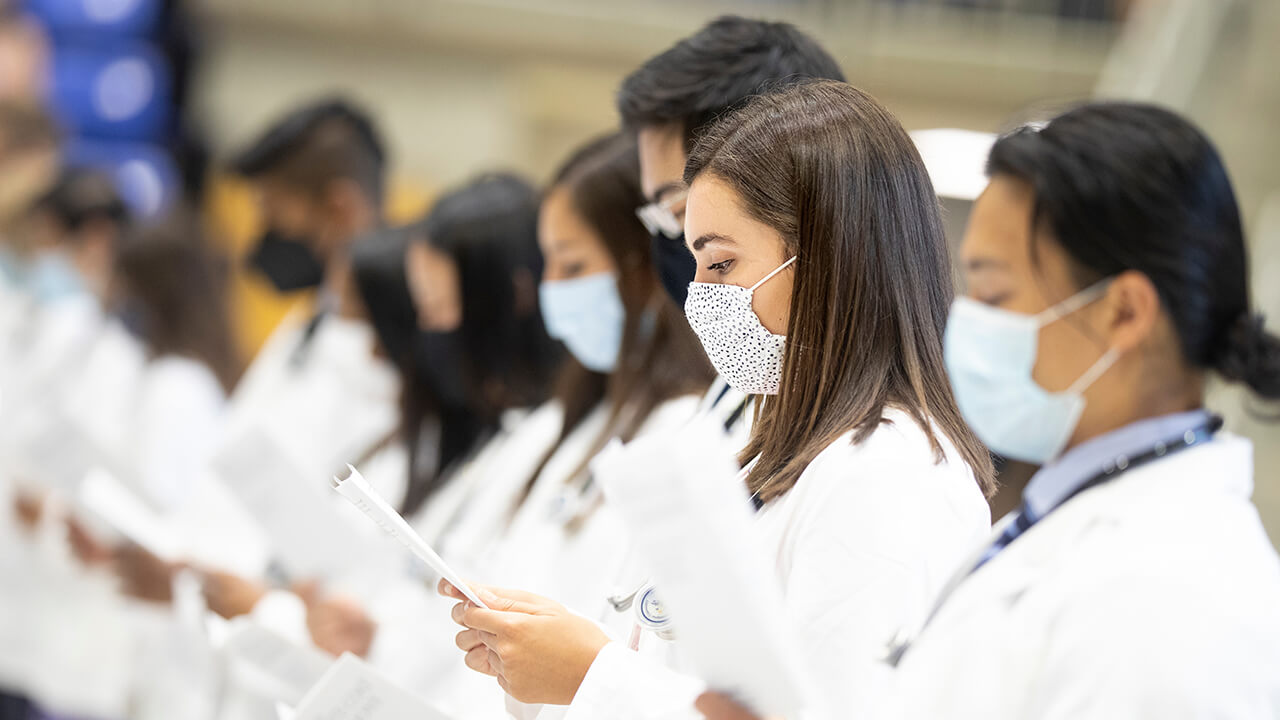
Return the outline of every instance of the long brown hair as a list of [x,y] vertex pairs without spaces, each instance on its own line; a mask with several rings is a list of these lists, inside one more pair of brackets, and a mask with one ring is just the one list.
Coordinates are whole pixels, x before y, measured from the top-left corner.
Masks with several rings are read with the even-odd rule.
[[686,182],[706,173],[726,183],[740,195],[752,216],[778,231],[797,260],[780,392],[760,403],[751,436],[740,460],[758,457],[746,481],[763,502],[787,492],[821,451],[852,430],[854,444],[865,439],[878,427],[888,407],[904,410],[929,436],[939,462],[944,455],[933,424],[956,446],[986,493],[993,489],[990,455],[962,419],[952,394],[943,359],[942,340],[953,292],[952,267],[942,227],[938,201],[917,150],[896,118],[868,94],[840,82],[818,81],[755,98],[747,107],[721,121],[697,144],[686,167]]
[[592,372],[570,357],[559,377],[554,395],[564,406],[565,417],[559,441],[563,441],[598,404],[606,402],[608,421],[582,464],[569,479],[579,477],[589,459],[613,437],[630,441],[657,405],[676,397],[705,391],[715,374],[682,314],[659,285],[649,257],[649,236],[634,212],[643,203],[636,146],[630,135],[613,134],[594,140],[575,152],[557,173],[550,187],[567,189],[574,208],[603,241],[618,270],[618,288],[627,314],[617,368],[608,375]]
[[230,390],[238,377],[240,367],[230,331],[226,290],[227,262],[210,248],[197,221],[185,214],[179,214],[165,220],[137,228],[125,236],[116,260],[116,277],[123,316],[141,337],[151,356],[179,355],[202,362],[211,370],[225,390]]

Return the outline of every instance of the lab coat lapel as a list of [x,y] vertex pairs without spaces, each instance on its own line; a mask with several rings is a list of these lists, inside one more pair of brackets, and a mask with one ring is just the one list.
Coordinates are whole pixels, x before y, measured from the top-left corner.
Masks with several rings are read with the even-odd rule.
[[[1012,607],[1022,594],[1056,571],[1084,538],[1101,524],[1119,523],[1152,502],[1193,502],[1207,493],[1225,493],[1247,499],[1252,489],[1251,447],[1247,441],[1225,434],[1210,443],[1120,476],[1117,480],[1086,492],[1051,513],[980,569],[964,578],[941,606],[931,625],[958,622],[983,614]],[[996,528],[993,537],[998,535],[1010,518],[1006,517]],[[936,628],[925,628],[925,634]]]

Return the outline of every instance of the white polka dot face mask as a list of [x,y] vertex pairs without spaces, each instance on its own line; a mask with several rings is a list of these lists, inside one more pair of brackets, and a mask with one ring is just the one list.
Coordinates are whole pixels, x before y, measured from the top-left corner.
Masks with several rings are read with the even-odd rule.
[[797,257],[792,257],[751,287],[712,283],[691,282],[684,309],[687,319],[716,370],[732,387],[746,394],[777,394],[781,379],[785,336],[773,334],[761,324],[752,306],[754,291],[794,262]]

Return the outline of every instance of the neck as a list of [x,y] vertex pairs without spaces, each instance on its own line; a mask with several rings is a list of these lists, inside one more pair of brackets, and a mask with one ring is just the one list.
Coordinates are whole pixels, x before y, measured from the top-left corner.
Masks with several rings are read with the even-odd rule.
[[[1203,408],[1204,380],[1202,374],[1196,373],[1172,382],[1160,383],[1158,388],[1153,383],[1147,390],[1127,399],[1118,393],[1110,394],[1117,399],[1099,408],[1097,416],[1088,422],[1083,418],[1066,449],[1070,449],[1098,437],[1136,422],[1165,415]],[[1091,413],[1086,409],[1086,418]]]

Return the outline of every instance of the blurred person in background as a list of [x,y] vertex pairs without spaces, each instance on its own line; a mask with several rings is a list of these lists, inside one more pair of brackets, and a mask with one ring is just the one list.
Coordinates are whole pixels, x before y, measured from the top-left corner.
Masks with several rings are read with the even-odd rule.
[[[127,472],[119,479],[148,506],[165,516],[182,506],[220,439],[225,397],[238,372],[227,314],[226,262],[209,248],[195,218],[182,214],[126,232],[118,251],[109,295],[112,312],[138,341],[144,358],[139,377],[131,384],[132,396],[125,406],[111,470]],[[193,714],[211,704],[211,680],[201,644],[188,644],[179,619],[138,605],[122,618],[137,641],[130,687],[132,718],[172,717],[180,708]],[[146,601],[168,600],[171,594],[170,573],[144,574],[154,561],[139,547],[100,537],[73,515],[68,521],[71,546],[81,560],[90,565],[111,561],[126,595]],[[106,376],[98,382],[119,382],[120,378]]]
[[[367,320],[350,275],[350,246],[382,226],[385,157],[381,139],[369,115],[348,101],[327,99],[301,106],[277,121],[235,158],[233,166],[253,184],[265,230],[249,259],[281,292],[315,289],[318,293],[285,318],[253,360],[231,397],[224,437],[211,463],[214,477],[253,476],[263,442],[295,463],[300,477],[326,478],[391,434],[396,425],[399,384],[393,365],[378,352],[375,330]],[[209,572],[206,590],[211,607],[228,618],[251,611],[266,593],[266,585],[227,573]],[[298,619],[293,623],[301,633],[301,611],[288,600],[280,612]],[[269,525],[269,518],[257,517],[257,524]]]
[[124,409],[142,363],[137,343],[110,313],[110,288],[119,245],[131,219],[111,180],[91,170],[71,169],[63,171],[50,188],[26,208],[14,230],[21,235],[27,256],[22,263],[22,293],[14,300],[21,317],[7,328],[0,374],[0,394],[8,406],[0,421],[0,445],[5,449],[7,475],[24,484],[31,480],[46,488],[73,482],[82,468],[76,463],[61,462],[75,454],[80,461],[87,448],[80,444],[78,453],[58,452],[59,437],[65,440],[70,424],[106,447],[117,447],[111,440],[119,433]]
[[[383,345],[400,367],[405,388],[400,441],[410,446],[409,485],[400,509],[419,533],[436,547],[447,547],[452,563],[465,562],[470,553],[447,536],[460,525],[481,523],[499,530],[523,476],[508,472],[513,465],[534,463],[547,449],[558,429],[558,412],[542,405],[563,353],[542,327],[535,284],[543,266],[536,242],[538,194],[529,184],[511,175],[485,175],[441,197],[423,222],[389,233],[385,243],[362,243],[352,257],[358,286]],[[315,644],[336,654],[348,650],[368,657],[384,671],[414,687],[448,669],[441,660],[457,660],[447,649],[452,630],[437,608],[420,575],[402,573],[391,588],[360,604],[339,596],[310,604],[308,622]]]
[[234,386],[239,367],[229,325],[226,287],[227,269],[224,259],[211,250],[194,218],[179,216],[175,219],[143,227],[127,235],[118,255],[111,302],[124,324],[141,342],[148,356],[131,421],[133,440],[127,445],[147,499],[160,508],[179,506],[193,477],[208,459],[220,436],[220,422],[227,392]]
[[[683,179],[684,165],[695,142],[717,118],[743,105],[754,95],[808,79],[845,79],[837,62],[810,37],[788,24],[725,15],[647,61],[625,79],[617,95],[617,106],[624,128],[637,138],[641,183],[645,205],[637,210],[650,236],[650,255],[661,284],[681,311],[690,285],[697,266],[684,241],[683,222],[687,192]],[[750,413],[747,397],[718,377],[704,398],[702,410],[722,419],[729,434],[745,445]]]
[[26,268],[34,251],[29,240],[20,230],[19,225],[33,202],[52,186],[59,172],[59,133],[52,117],[38,107],[16,100],[0,99],[0,282],[0,290],[5,291],[3,312],[7,321],[18,299],[8,296],[13,289],[22,286],[26,275]]

